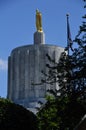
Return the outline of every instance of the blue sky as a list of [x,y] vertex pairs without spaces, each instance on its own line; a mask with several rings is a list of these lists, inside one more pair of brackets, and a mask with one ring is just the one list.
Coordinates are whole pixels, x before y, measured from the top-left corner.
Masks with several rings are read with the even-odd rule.
[[0,96],[2,97],[6,97],[7,95],[7,73],[8,75],[7,69],[7,65],[8,57],[13,49],[19,46],[33,44],[33,35],[36,30],[35,23],[35,13],[36,9],[39,9],[42,14],[42,22],[43,28],[45,35],[45,40],[47,44],[52,44],[57,45],[63,47],[65,47],[67,42],[67,37],[66,30],[67,32],[66,21],[66,14],[68,13],[70,14],[70,18],[69,19],[71,31],[72,39],[74,39],[74,38],[77,33],[82,22],[82,16],[84,15],[85,11],[83,7],[84,4],[82,0],[0,0]]

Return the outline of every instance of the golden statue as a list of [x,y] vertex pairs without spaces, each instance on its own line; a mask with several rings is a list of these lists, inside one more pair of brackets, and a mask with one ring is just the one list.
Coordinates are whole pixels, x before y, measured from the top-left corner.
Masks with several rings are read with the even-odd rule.
[[42,16],[41,12],[39,12],[38,8],[36,11],[36,27],[38,32],[42,32],[43,31],[42,28]]

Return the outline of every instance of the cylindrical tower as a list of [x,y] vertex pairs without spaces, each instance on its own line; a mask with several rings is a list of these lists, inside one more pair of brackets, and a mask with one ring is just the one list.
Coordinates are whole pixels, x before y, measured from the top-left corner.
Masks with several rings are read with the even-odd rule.
[[[24,46],[18,47],[12,50],[11,54],[8,59],[8,93],[7,97],[16,103],[20,104],[27,108],[33,107],[36,106],[37,102],[39,101],[43,101],[45,97],[46,93],[46,90],[51,88],[55,89],[57,84],[51,85],[47,84],[39,85],[33,85],[33,83],[40,83],[41,79],[47,77],[43,77],[42,72],[41,74],[42,69],[46,74],[47,70],[46,65],[48,62],[46,55],[47,54],[48,54],[57,62],[59,58],[61,53],[64,49],[60,47],[54,45],[50,45],[42,43],[38,43],[38,44]],[[42,35],[43,37],[43,34]],[[36,42],[37,44],[37,41]]]
[[[56,83],[52,85],[48,84],[43,84],[37,85],[39,83],[41,82],[41,79],[47,78],[41,73],[42,69],[46,74],[47,72],[46,63],[47,65],[48,61],[46,55],[47,54],[57,62],[58,62],[61,52],[65,51],[64,50],[64,48],[53,45],[45,44],[45,36],[41,26],[40,28],[40,24],[36,24],[39,25],[36,32],[34,34],[34,44],[32,45],[21,46],[14,49],[12,51],[8,59],[8,87],[7,98],[18,104],[20,104],[34,112],[36,106],[37,108],[38,104],[38,101],[40,101],[44,102],[45,100],[45,96],[47,92],[47,89],[55,89],[58,87],[57,83]],[[37,23],[42,22],[37,20]],[[38,29],[41,28],[41,30]],[[35,85],[32,84],[37,84]]]

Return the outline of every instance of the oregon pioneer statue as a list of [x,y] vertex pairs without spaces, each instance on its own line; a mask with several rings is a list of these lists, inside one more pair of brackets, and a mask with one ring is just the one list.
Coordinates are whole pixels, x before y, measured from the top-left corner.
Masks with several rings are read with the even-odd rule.
[[42,31],[42,16],[41,12],[39,12],[38,8],[36,11],[36,25],[37,31],[40,31],[38,32]]

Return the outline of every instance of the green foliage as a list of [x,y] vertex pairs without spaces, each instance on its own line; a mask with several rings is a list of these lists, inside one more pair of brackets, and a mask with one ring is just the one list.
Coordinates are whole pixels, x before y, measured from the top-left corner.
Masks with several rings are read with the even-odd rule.
[[43,106],[41,108],[37,115],[39,119],[39,129],[42,130],[46,129],[47,130],[73,130],[73,129],[78,123],[82,117],[83,117],[86,112],[86,105],[85,105],[79,100],[74,100],[70,98],[68,97],[70,96],[60,96],[59,94],[59,96],[53,93],[54,98],[52,98],[48,97],[47,99],[47,103]]
[[56,107],[55,100],[50,98],[50,97],[47,98],[48,102],[44,105],[46,106],[43,106],[43,109],[42,107],[39,113],[38,111],[37,117],[38,115],[39,123],[39,129],[42,130],[46,129],[47,130],[54,130],[52,129],[57,130],[59,126],[58,123],[60,119],[58,118],[59,119],[56,118],[57,114],[56,116],[57,111]]
[[23,107],[19,105],[17,105],[7,99],[1,98],[0,99],[0,130],[5,130],[3,129],[10,130],[23,129],[38,130],[37,125],[37,118],[33,113],[28,110],[27,110]]

